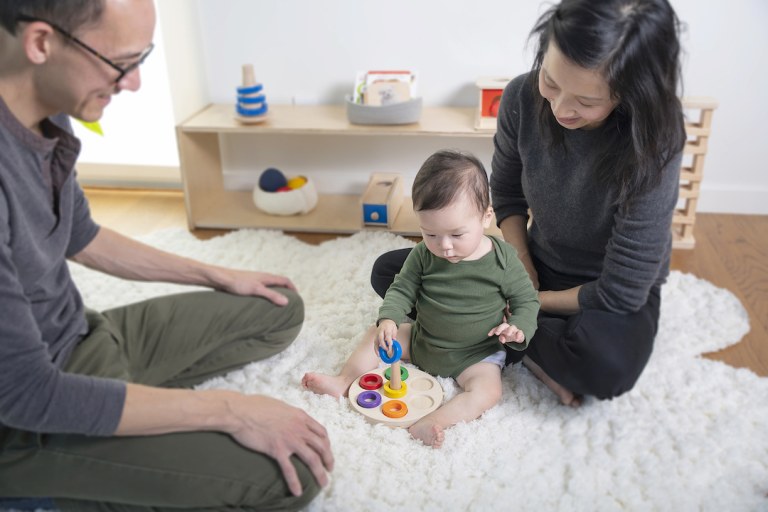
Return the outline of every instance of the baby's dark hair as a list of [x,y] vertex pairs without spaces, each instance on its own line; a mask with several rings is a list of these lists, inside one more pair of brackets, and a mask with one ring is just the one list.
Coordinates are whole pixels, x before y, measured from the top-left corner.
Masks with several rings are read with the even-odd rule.
[[452,203],[464,191],[482,215],[490,205],[489,186],[487,174],[483,165],[477,158],[470,154],[451,150],[441,150],[430,156],[423,164],[419,170],[413,183],[412,192],[413,207],[415,211],[432,210],[442,209]]

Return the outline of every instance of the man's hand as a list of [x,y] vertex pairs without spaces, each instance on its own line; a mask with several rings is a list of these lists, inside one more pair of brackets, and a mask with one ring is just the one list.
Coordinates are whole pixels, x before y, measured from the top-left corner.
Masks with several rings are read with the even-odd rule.
[[228,434],[244,447],[271,457],[277,461],[292,493],[299,496],[303,491],[296,471],[290,460],[291,455],[295,455],[307,465],[320,485],[328,484],[327,472],[333,469],[334,462],[326,429],[303,411],[279,400],[260,395],[249,395],[227,390],[197,390],[160,388],[127,382],[125,404],[115,436],[156,435],[178,432],[205,431],[216,431]]
[[241,420],[240,426],[230,433],[235,440],[244,446],[255,451],[266,454],[276,460],[292,493],[298,497],[303,492],[297,472],[290,459],[291,455],[296,455],[309,467],[318,483],[322,486],[328,485],[327,471],[332,471],[334,462],[326,429],[302,410],[291,406],[281,401],[262,395],[242,395],[230,399],[230,405],[235,416]]
[[502,344],[511,342],[522,343],[525,341],[525,336],[523,332],[513,325],[504,322],[490,331],[489,330],[488,336],[492,336],[497,335]]
[[280,306],[284,306],[288,303],[288,299],[283,295],[271,288],[277,286],[287,288],[296,291],[296,287],[288,277],[262,272],[227,269],[220,268],[219,271],[225,275],[221,278],[222,284],[219,289],[233,294],[247,296],[261,296]]

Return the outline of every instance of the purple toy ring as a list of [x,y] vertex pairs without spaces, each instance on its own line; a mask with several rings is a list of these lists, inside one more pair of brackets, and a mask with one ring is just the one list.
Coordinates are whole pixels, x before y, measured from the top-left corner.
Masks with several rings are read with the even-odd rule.
[[358,395],[357,400],[358,405],[364,408],[374,408],[380,405],[382,400],[381,396],[378,392],[374,391],[363,391]]

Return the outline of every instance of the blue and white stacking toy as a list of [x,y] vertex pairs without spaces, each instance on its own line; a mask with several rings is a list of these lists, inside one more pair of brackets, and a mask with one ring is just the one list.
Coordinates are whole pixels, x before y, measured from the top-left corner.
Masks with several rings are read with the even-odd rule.
[[256,123],[264,121],[267,118],[268,106],[263,90],[263,85],[255,81],[253,66],[250,64],[243,65],[243,84],[237,88],[236,118],[243,123]]

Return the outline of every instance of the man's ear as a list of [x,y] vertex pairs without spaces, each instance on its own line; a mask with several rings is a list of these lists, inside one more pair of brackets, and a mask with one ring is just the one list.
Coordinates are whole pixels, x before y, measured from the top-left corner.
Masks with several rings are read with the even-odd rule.
[[21,36],[21,41],[26,55],[30,62],[37,64],[43,64],[49,59],[51,50],[51,40],[54,34],[52,27],[46,23],[42,22],[29,22],[23,29]]

